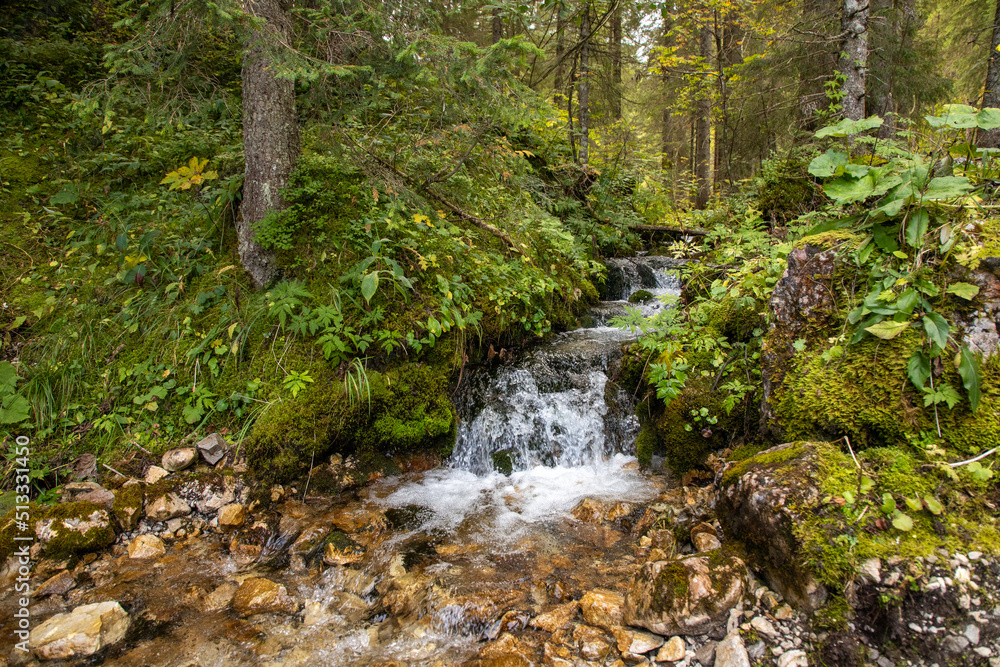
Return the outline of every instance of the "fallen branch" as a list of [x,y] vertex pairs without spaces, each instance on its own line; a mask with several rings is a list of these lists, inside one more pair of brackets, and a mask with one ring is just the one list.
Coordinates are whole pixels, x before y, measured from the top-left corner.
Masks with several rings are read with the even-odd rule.
[[963,461],[952,463],[946,464],[952,467],[957,467],[975,462],[987,457],[997,451],[997,448],[993,448],[989,450],[970,459]]

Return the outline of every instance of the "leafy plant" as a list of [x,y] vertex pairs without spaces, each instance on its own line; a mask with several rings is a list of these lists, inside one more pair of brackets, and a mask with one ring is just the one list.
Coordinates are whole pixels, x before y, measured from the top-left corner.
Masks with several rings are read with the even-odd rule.
[[3,361],[0,365],[0,424],[16,424],[24,421],[30,417],[30,406],[26,398],[16,393],[16,388],[18,377],[16,368],[9,362]]

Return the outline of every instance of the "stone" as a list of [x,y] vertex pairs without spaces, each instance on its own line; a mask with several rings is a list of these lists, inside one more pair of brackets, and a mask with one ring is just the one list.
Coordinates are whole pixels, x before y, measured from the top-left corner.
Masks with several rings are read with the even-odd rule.
[[581,604],[575,600],[558,606],[532,619],[528,625],[551,633],[567,625],[575,615]]
[[376,583],[375,578],[362,571],[344,567],[337,569],[334,575],[332,575],[332,580],[344,590],[348,592],[363,598],[369,595],[374,590]]
[[328,565],[339,565],[341,566],[356,563],[362,560],[365,554],[365,548],[348,538],[346,534],[341,531],[333,531],[324,546],[323,553],[323,562]]
[[624,617],[627,624],[645,628],[660,635],[702,635],[727,620],[730,610],[741,600],[745,586],[746,568],[741,559],[731,556],[720,555],[711,557],[703,556],[692,556],[677,560],[646,562],[629,582],[625,598]]
[[112,507],[112,512],[114,516],[125,531],[132,531],[137,527],[142,514],[144,499],[144,491],[141,485],[138,483],[134,485],[125,485],[114,492],[114,501]]
[[42,549],[51,555],[65,555],[100,550],[110,545],[115,540],[115,532],[109,512],[91,503],[81,502],[54,505],[34,524],[35,536]]
[[716,646],[714,667],[750,667],[750,660],[743,642],[739,634],[735,632],[729,634]]
[[805,652],[802,650],[795,649],[797,650],[790,650],[785,652],[777,659],[777,667],[808,667],[808,660]]
[[673,558],[676,554],[677,550],[677,545],[676,538],[671,530],[661,529],[649,531],[650,545],[651,549],[656,550],[660,550],[666,554],[665,559]]
[[743,543],[760,564],[770,587],[795,606],[810,612],[820,608],[827,598],[827,592],[813,573],[803,565],[802,545],[794,532],[821,499],[817,478],[819,449],[834,446],[826,443],[790,443],[771,448],[743,461],[727,465],[718,479],[716,490],[716,511],[726,535]]
[[94,490],[77,495],[74,500],[79,501],[92,503],[107,510],[111,510],[113,506],[115,499],[114,493],[106,489],[101,488]]
[[165,547],[163,541],[159,538],[150,534],[144,534],[136,537],[129,543],[128,548],[129,559],[146,559],[162,557],[165,553]]
[[231,602],[231,607],[238,616],[245,617],[263,613],[278,613],[293,614],[298,611],[298,602],[288,594],[285,587],[265,578],[257,577],[252,577],[243,581],[234,595]]
[[145,482],[150,485],[154,484],[170,474],[170,472],[159,466],[153,465],[146,471]]
[[686,647],[683,639],[677,635],[669,639],[660,649],[655,658],[655,662],[677,662],[683,659],[686,654]]
[[635,631],[624,627],[616,628],[612,631],[615,637],[619,651],[635,655],[641,655],[657,649],[663,645],[665,641],[663,637],[657,635],[639,631]]
[[130,625],[129,616],[118,602],[111,601],[80,606],[68,613],[56,614],[35,628],[30,633],[30,644],[36,657],[43,660],[63,660],[75,657],[89,656],[122,640],[125,636]]
[[487,660],[502,660],[506,658],[515,657],[525,660],[533,652],[519,640],[509,633],[504,633],[495,640],[487,644],[480,650],[479,654],[480,658]]
[[781,605],[774,613],[774,617],[776,620],[783,621],[791,620],[795,618],[795,612],[790,606],[786,605]]
[[225,582],[219,586],[203,599],[202,607],[204,611],[218,611],[227,608],[230,604],[239,587],[235,582]]
[[594,661],[602,661],[608,656],[611,650],[607,635],[600,629],[586,625],[577,625],[574,629],[572,636],[577,646],[581,656],[587,660]]
[[941,645],[943,651],[948,655],[957,655],[968,649],[970,642],[966,637],[950,635],[944,639]]
[[168,493],[157,498],[146,507],[146,516],[154,521],[164,522],[174,518],[189,515],[191,512],[191,507],[175,493]]
[[197,461],[198,456],[197,449],[190,447],[171,449],[164,453],[161,460],[161,467],[170,472],[175,472],[183,470],[191,466]]
[[698,649],[695,653],[694,659],[704,667],[712,667],[714,663],[717,643],[713,641],[709,641]]
[[972,646],[978,645],[980,640],[980,629],[975,624],[970,624],[966,626],[963,634]]
[[692,539],[696,550],[699,552],[705,552],[720,549],[722,545],[718,538],[712,534],[703,532],[695,534]]
[[881,561],[878,557],[864,560],[858,568],[858,572],[864,580],[870,583],[877,584],[881,583]]
[[719,537],[718,532],[714,526],[707,522],[700,522],[691,528],[690,533],[692,541],[693,541],[696,535],[704,533],[717,538]]
[[594,589],[584,594],[579,603],[582,614],[589,624],[609,631],[613,628],[624,625],[624,596],[619,593],[604,589]]
[[51,577],[41,584],[34,593],[34,597],[40,599],[49,596],[56,595],[54,596],[63,595],[74,588],[77,582],[72,572],[65,570]]
[[772,639],[778,636],[778,633],[772,624],[765,618],[761,616],[757,616],[750,621],[750,626],[760,634],[768,638]]
[[226,455],[228,448],[227,444],[222,436],[218,433],[212,433],[198,442],[196,448],[202,457],[208,464],[213,466],[217,463]]
[[246,506],[234,503],[226,505],[219,510],[218,515],[218,525],[221,530],[226,531],[234,530],[242,526],[246,522],[247,516]]

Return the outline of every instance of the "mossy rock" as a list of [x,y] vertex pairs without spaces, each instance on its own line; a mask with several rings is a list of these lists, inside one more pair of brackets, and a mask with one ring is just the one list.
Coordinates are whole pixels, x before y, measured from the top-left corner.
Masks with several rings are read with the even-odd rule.
[[654,295],[650,292],[646,290],[639,290],[629,295],[628,302],[632,304],[643,303],[647,302],[653,299]]
[[708,315],[708,325],[730,340],[743,342],[748,340],[753,336],[754,332],[763,330],[766,325],[764,314],[764,305],[751,296],[735,297],[727,295],[720,301],[714,305]]
[[[116,535],[111,518],[107,511],[90,502],[75,502],[50,505],[29,504],[29,528],[32,532],[34,540],[41,544],[45,555],[54,558],[61,558],[99,550],[108,547],[114,540]],[[0,520],[0,560],[7,558],[18,546],[15,537],[24,533],[18,527],[14,509]]]
[[124,531],[133,530],[137,525],[142,513],[144,498],[143,486],[139,484],[132,484],[128,486],[123,486],[114,492],[115,498],[112,508],[112,513]]
[[502,475],[509,476],[513,471],[514,460],[510,451],[506,450],[491,453],[490,459],[494,469]]

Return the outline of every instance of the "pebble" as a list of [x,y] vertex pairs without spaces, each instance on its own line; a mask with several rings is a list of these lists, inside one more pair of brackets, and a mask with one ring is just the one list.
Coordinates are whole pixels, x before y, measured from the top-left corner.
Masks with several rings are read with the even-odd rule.
[[656,662],[676,662],[682,660],[686,654],[686,648],[683,639],[677,635],[669,639],[660,649],[655,658]]
[[978,645],[980,640],[980,630],[977,626],[973,624],[969,624],[965,629],[963,633],[964,635],[972,645]]
[[769,638],[773,638],[778,636],[778,633],[770,622],[765,618],[761,616],[757,616],[750,622],[750,626],[759,633]]
[[792,650],[781,655],[777,662],[778,667],[808,667],[808,660],[804,651],[800,650]]
[[145,482],[150,485],[154,484],[170,474],[170,472],[159,466],[153,465],[147,470],[145,477]]

